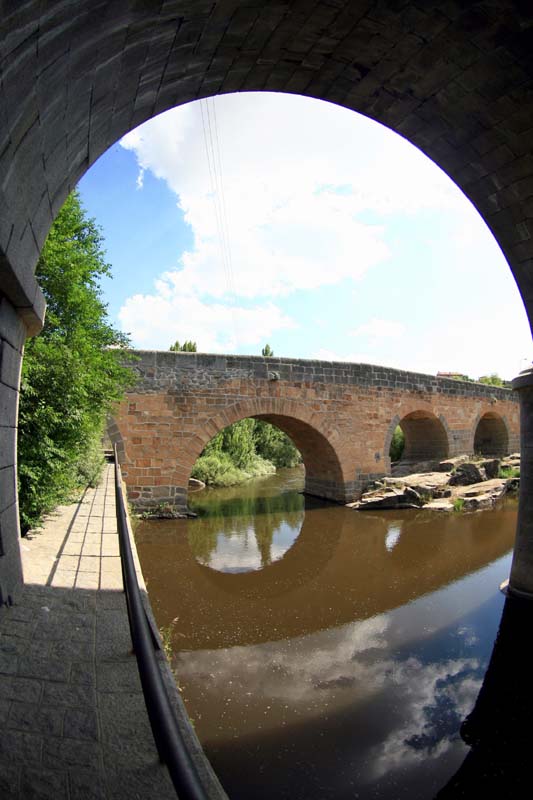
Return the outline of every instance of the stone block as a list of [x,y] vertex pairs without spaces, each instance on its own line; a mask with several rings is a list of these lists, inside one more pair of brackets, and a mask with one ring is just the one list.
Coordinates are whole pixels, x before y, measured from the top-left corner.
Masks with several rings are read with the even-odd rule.
[[35,765],[39,764],[42,744],[42,736],[38,734],[13,730],[8,731],[3,731],[0,737],[0,758],[4,764],[12,762],[27,765]]
[[0,300],[0,338],[5,340],[16,350],[21,352],[26,338],[26,330],[24,325],[11,303],[4,296]]
[[16,501],[16,477],[14,468],[11,466],[7,466],[0,470],[0,512],[14,505]]
[[21,356],[19,351],[15,349],[6,341],[0,340],[0,381],[4,384],[18,391],[21,365]]
[[12,427],[0,427],[0,469],[13,465],[15,461],[16,433],[16,429]]
[[68,800],[69,796],[66,773],[40,767],[23,767],[20,780],[20,796],[26,798],[37,798],[44,800]]
[[55,706],[41,705],[35,705],[30,703],[14,702],[11,705],[8,722],[9,728],[46,735],[60,736],[62,731],[64,709]]
[[99,740],[98,725],[96,710],[89,708],[85,709],[73,708],[67,708],[64,713],[63,735],[70,739],[95,742]]
[[81,769],[77,767],[74,769],[69,770],[69,785],[70,791],[69,796],[69,800],[108,800],[108,793],[102,777],[92,770]]
[[88,707],[90,708],[95,706],[95,693],[93,688],[89,686],[81,684],[74,685],[65,683],[55,682],[46,682],[43,688],[43,703],[53,705],[59,707]]
[[101,751],[99,746],[96,742],[75,740],[56,737],[47,737],[43,743],[42,762],[45,767],[57,769],[71,768],[81,766],[95,770],[99,770],[100,766]]
[[16,701],[31,704],[32,706],[36,705],[40,702],[42,690],[42,685],[39,680],[31,679],[15,676],[4,677],[0,682],[0,700],[9,701]]

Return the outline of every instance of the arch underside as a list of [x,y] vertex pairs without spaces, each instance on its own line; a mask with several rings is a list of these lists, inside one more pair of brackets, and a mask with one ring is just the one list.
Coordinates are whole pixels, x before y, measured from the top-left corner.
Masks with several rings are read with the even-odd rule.
[[401,461],[428,461],[445,459],[449,453],[449,445],[446,431],[442,423],[436,416],[422,411],[407,414],[399,423],[405,437],[405,444]]
[[504,456],[508,454],[509,450],[509,438],[506,424],[500,415],[493,413],[486,413],[480,419],[477,425],[474,438],[474,453],[489,456]]
[[419,3],[338,3],[228,4],[157,4],[157,10],[132,0],[119,4],[103,3],[96,14],[92,0],[77,1],[75,16],[68,3],[30,0],[3,16],[3,43],[2,96],[4,139],[10,146],[1,148],[0,170],[3,208],[14,210],[0,228],[0,249],[21,276],[35,263],[51,222],[71,189],[95,160],[129,130],[167,109],[203,97],[238,91],[285,91],[325,100],[360,112],[400,133],[423,151],[459,185],[482,214],[509,260],[527,306],[533,294],[530,288],[533,247],[531,215],[521,207],[531,194],[533,137],[533,65],[529,54],[533,11],[527,3],[430,4],[422,13]]
[[341,466],[335,450],[324,435],[307,423],[292,417],[276,414],[266,414],[264,415],[255,415],[255,419],[260,419],[277,427],[289,436],[301,454],[305,469],[305,493],[330,500],[341,502],[347,502],[347,492]]

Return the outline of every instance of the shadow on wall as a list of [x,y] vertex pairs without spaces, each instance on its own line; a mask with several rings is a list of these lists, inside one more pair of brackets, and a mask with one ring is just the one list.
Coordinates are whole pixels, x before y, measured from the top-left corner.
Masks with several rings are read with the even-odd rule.
[[486,456],[503,456],[508,454],[509,440],[507,426],[504,419],[498,414],[494,412],[488,412],[481,417],[476,428],[474,440],[474,453]]

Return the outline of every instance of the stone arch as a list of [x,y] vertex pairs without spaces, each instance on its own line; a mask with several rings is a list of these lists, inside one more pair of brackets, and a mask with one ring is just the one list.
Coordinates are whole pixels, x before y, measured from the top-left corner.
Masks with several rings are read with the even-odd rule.
[[[533,174],[533,63],[530,57],[530,35],[533,12],[527,3],[485,2],[433,4],[422,12],[411,3],[340,4],[310,2],[209,4],[150,4],[124,0],[118,11],[113,3],[103,3],[96,14],[92,0],[77,1],[75,16],[62,0],[11,4],[1,19],[2,57],[0,64],[0,198],[1,338],[13,348],[10,373],[17,374],[25,334],[38,332],[44,313],[44,299],[32,274],[50,225],[70,190],[98,157],[129,130],[168,108],[215,94],[249,90],[285,91],[325,100],[365,114],[408,139],[447,173],[476,207],[495,236],[511,268],[531,321],[533,314],[531,279],[533,243],[530,203]],[[2,377],[0,398],[10,432],[16,430],[16,387]],[[13,435],[5,456],[9,472],[5,487],[15,485],[16,450]],[[16,513],[2,520],[3,537],[17,538]],[[11,489],[5,488],[1,502],[12,505]],[[6,585],[19,581],[8,574]]]
[[[5,40],[2,76],[5,141],[10,143],[2,151],[3,209],[13,208],[13,220],[0,228],[0,248],[20,276],[20,292],[33,292],[27,279],[54,216],[72,187],[99,156],[129,130],[165,110],[204,97],[236,91],[283,91],[325,100],[362,113],[404,136],[433,160],[460,186],[487,221],[508,259],[519,285],[528,288],[530,261],[533,257],[529,216],[520,209],[529,196],[532,144],[524,134],[531,119],[533,72],[529,55],[530,9],[501,1],[488,6],[480,1],[457,9],[435,7],[412,15],[409,5],[385,4],[371,10],[322,6],[318,25],[316,2],[225,6],[221,2],[195,9],[168,4],[156,8],[126,0],[117,14],[109,3],[96,15],[90,0],[79,0],[75,20],[60,0],[44,4],[31,0],[3,17]],[[503,8],[509,27],[501,38]],[[19,309],[32,305],[18,301]],[[531,292],[523,294],[528,306]]]
[[442,415],[438,416],[426,409],[418,409],[410,412],[401,417],[397,415],[390,424],[385,439],[385,452],[388,456],[393,433],[398,425],[402,428],[405,438],[405,446],[401,461],[425,461],[440,460],[448,457],[450,450],[450,437],[447,423]]
[[490,411],[479,416],[474,428],[474,453],[489,456],[506,456],[509,452],[509,432],[506,418],[496,412]]
[[197,429],[196,435],[182,455],[184,466],[189,476],[197,459],[208,442],[218,433],[229,425],[246,418],[261,419],[274,425],[288,435],[301,453],[305,469],[305,493],[339,502],[346,502],[347,498],[345,477],[342,462],[334,443],[340,438],[336,429],[324,423],[320,417],[294,401],[278,398],[264,398],[234,404],[207,422],[202,432]]

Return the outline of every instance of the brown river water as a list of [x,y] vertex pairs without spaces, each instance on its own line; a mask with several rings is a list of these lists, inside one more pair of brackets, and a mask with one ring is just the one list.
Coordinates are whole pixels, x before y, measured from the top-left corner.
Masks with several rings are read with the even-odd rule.
[[411,510],[361,513],[301,495],[303,471],[296,468],[234,488],[202,491],[191,495],[190,504],[198,519],[143,521],[135,528],[138,551],[157,623],[170,634],[173,668],[195,730],[230,798],[341,798],[432,799],[457,771],[469,750],[459,734],[460,724],[475,704],[492,651],[505,600],[497,587],[509,574],[516,519],[516,500],[508,498],[495,510],[473,514],[428,512]]

